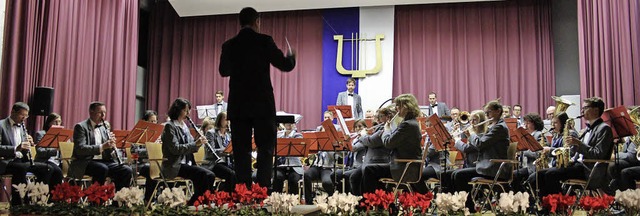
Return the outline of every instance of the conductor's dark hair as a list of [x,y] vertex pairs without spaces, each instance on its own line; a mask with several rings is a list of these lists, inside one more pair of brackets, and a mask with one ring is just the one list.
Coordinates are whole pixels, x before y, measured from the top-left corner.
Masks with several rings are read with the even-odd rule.
[[259,17],[259,13],[253,8],[249,7],[244,7],[240,12],[239,17],[240,25],[243,26],[250,25],[254,23]]

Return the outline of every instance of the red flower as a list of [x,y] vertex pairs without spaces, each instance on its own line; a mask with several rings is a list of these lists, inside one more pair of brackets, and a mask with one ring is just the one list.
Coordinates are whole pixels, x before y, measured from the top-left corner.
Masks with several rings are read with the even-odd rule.
[[360,203],[360,207],[364,207],[367,209],[367,213],[370,209],[380,208],[385,209],[389,209],[389,205],[394,202],[394,194],[390,192],[388,193],[380,189],[376,189],[375,193],[367,193],[363,194],[364,200],[364,201]]
[[574,196],[564,195],[560,193],[558,194],[551,194],[546,196],[542,198],[543,200],[543,205],[551,210],[550,211],[550,212],[555,214],[558,210],[561,211],[567,210],[571,206],[575,203],[576,199],[576,197]]
[[608,209],[611,204],[614,200],[614,197],[606,194],[605,194],[601,197],[597,197],[587,196],[583,197],[580,201],[580,205],[584,210],[589,211],[590,215],[597,211]]
[[433,194],[430,192],[426,193],[428,194],[413,193],[409,193],[405,192],[406,193],[402,193],[399,197],[398,200],[401,206],[405,211],[407,213],[412,216],[412,213],[411,208],[420,209],[423,214],[424,214],[429,207],[431,202],[433,198]]
[[54,190],[51,191],[53,201],[59,201],[69,203],[75,203],[79,202],[80,198],[84,196],[83,192],[80,186],[71,186],[68,182],[64,182],[66,183],[59,184],[55,186]]
[[115,187],[113,184],[109,184],[101,185],[99,183],[95,182],[92,185],[84,190],[84,194],[89,202],[95,204],[100,205],[105,202],[114,197],[115,193]]

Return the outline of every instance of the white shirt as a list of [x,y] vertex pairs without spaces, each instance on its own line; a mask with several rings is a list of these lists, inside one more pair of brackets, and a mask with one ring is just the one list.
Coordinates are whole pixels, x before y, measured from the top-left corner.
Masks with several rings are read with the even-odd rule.
[[[101,145],[102,143],[102,134],[97,126],[99,125],[91,120],[90,119],[90,123],[93,129],[95,144],[96,145]],[[94,155],[94,159],[98,160],[102,159],[102,155],[100,154],[96,155]]]
[[438,109],[437,104],[438,106],[437,102],[435,105],[430,105],[432,110],[433,114],[437,114],[435,115],[440,116],[438,112]]
[[[350,105],[352,109],[352,115],[355,115],[354,97],[353,94],[355,93],[351,93],[347,92],[348,94],[347,101],[347,105]],[[349,95],[350,94],[352,95]]]

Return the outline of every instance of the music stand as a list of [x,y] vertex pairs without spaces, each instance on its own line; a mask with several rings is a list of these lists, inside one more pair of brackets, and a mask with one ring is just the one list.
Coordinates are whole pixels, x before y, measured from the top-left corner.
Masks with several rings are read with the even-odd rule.
[[[233,140],[230,140],[228,144],[223,151],[223,153],[228,154],[232,154],[233,152],[233,148],[232,144]],[[255,150],[256,148],[255,139],[256,138],[252,137],[252,150]]]
[[325,120],[322,124],[322,126],[327,134],[329,139],[329,141],[332,145],[334,147],[332,151],[341,151],[339,150],[351,151],[351,144],[349,141],[350,138],[348,134],[346,136],[345,134],[344,129],[342,134],[337,131],[331,120]]
[[130,131],[122,130],[113,130],[112,132],[114,133],[116,140],[116,148],[128,148],[132,145],[130,143],[124,142],[126,141],[126,137],[130,134]]
[[214,119],[217,117],[216,110],[216,105],[201,105],[196,107],[198,119],[203,119],[207,117]]
[[141,120],[136,123],[136,124],[125,139],[125,142],[132,143],[139,145],[143,145],[147,142],[154,142],[161,136],[164,126],[159,124],[152,123]]
[[319,151],[331,151],[333,150],[333,146],[329,143],[329,138],[326,132],[303,132],[302,135],[306,142],[308,147],[309,153],[316,153]]
[[[604,122],[610,126],[613,135],[613,139],[619,139],[623,137],[636,135],[638,132],[635,127],[629,116],[627,109],[623,106],[617,107],[605,110],[601,116]],[[619,164],[619,152],[614,150],[614,162],[617,167]],[[619,142],[614,142],[614,149],[618,149]]]
[[427,117],[423,117],[425,116],[421,117],[417,117],[416,119],[419,123],[420,129],[421,127],[421,132],[422,134],[426,133],[426,128],[428,128],[428,125],[426,124],[427,120]]
[[[304,138],[278,138],[277,140],[275,156],[278,157],[305,157],[308,155],[309,149],[308,149]],[[273,172],[276,173],[277,164],[273,166]],[[289,167],[289,164],[285,165]],[[286,161],[289,162],[289,160]]]
[[531,150],[529,151],[535,152],[543,149],[543,148],[535,138],[523,128],[521,127],[517,129],[516,130],[516,134],[518,137],[518,151]]
[[52,126],[43,137],[36,146],[38,147],[51,148],[59,148],[59,142],[64,142],[68,140],[70,140],[73,135],[73,130],[67,129],[65,129],[61,127],[54,127]]
[[[517,119],[515,118],[504,118],[503,120],[507,126],[510,132],[511,131],[516,131],[518,127]],[[510,142],[518,142],[518,139],[513,136],[509,136],[511,137]]]
[[353,131],[354,129],[355,123],[355,119],[348,119],[350,120],[345,120],[345,122],[346,126],[349,131]]
[[344,118],[351,118],[353,117],[351,105],[330,105],[329,107],[328,105],[328,110],[333,111],[334,113],[334,117],[337,117],[337,113],[339,113],[335,110],[341,111],[340,112]]
[[601,116],[604,122],[608,124],[611,128],[613,133],[613,139],[618,139],[623,137],[636,135],[638,132],[635,127],[627,111],[626,107],[622,106],[605,110]]

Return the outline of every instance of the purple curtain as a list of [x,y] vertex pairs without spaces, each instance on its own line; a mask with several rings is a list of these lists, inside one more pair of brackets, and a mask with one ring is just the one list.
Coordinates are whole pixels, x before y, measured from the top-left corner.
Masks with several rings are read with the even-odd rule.
[[[121,0],[71,1],[55,0],[33,1],[9,0],[7,6],[7,14],[2,72],[2,78],[0,115],[4,116],[10,113],[11,105],[18,101],[30,102],[35,86],[49,86],[55,89],[53,112],[61,114],[64,125],[69,129],[76,123],[88,118],[88,109],[90,101],[104,101],[107,107],[107,120],[111,122],[115,129],[130,129],[135,122],[135,93],[138,37],[138,0]],[[40,129],[43,119],[34,124],[36,117],[31,117],[29,121],[29,130]]]
[[597,96],[602,97],[608,107],[623,105],[636,105],[640,103],[640,94],[635,86],[640,84],[640,0],[602,1],[578,0],[578,28],[580,56],[580,86],[582,98]]
[[555,82],[551,28],[550,1],[526,1],[497,2],[400,6],[396,6],[393,94],[412,93],[418,98],[420,104],[428,104],[428,94],[433,91],[437,93],[439,101],[447,103],[449,107],[456,106],[464,110],[480,109],[489,100],[500,98],[503,104],[512,105],[518,103],[523,106],[523,113],[536,112],[543,114],[545,107],[553,104],[551,97],[555,92]]
[[[177,96],[189,99],[193,105],[209,105],[215,103],[215,91],[222,90],[225,94],[225,101],[228,94],[228,78],[222,78],[218,71],[219,60],[222,44],[240,31],[237,15],[194,17],[179,18],[168,2],[159,2],[155,7],[151,15],[150,34],[150,52],[147,99],[147,108],[157,110],[162,121],[165,117],[170,104]],[[297,51],[297,66],[292,72],[284,73],[272,68],[271,76],[276,100],[276,109],[306,116],[297,127],[303,129],[312,128],[317,123],[313,117],[320,115],[321,92],[322,60],[322,19],[318,11],[294,11],[290,12],[261,13],[261,32],[272,35],[276,43],[284,52],[287,48],[285,37],[288,39],[293,49]],[[192,118],[196,119],[196,112],[192,112]]]

